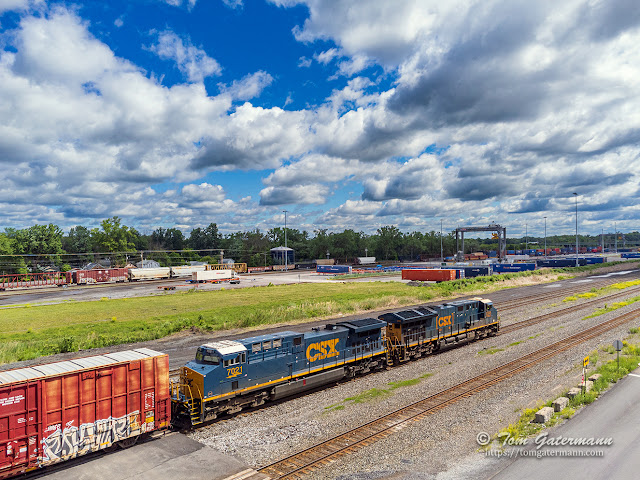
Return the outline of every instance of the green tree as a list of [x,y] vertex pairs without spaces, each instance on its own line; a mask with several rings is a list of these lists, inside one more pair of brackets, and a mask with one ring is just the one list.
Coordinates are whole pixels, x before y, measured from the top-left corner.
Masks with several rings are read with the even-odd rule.
[[402,247],[402,241],[403,233],[395,226],[383,226],[377,230],[376,255],[379,258],[386,260],[397,260]]
[[125,225],[121,225],[121,219],[117,216],[101,221],[101,230],[93,228],[91,232],[93,240],[100,251],[107,252],[126,252],[135,250],[135,244],[133,241],[133,235],[131,229]]

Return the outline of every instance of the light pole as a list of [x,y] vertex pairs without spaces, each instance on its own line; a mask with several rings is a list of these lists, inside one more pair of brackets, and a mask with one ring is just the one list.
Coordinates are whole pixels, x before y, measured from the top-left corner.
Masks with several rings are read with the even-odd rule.
[[580,266],[579,265],[578,254],[579,250],[578,239],[578,205],[577,198],[578,194],[576,192],[572,192],[575,197],[575,209],[576,239],[576,267]]
[[285,235],[285,271],[288,271],[288,259],[287,238],[287,210],[283,210],[283,211],[285,215],[285,221],[284,225]]
[[547,232],[547,226],[546,222],[547,218],[545,215],[544,220],[544,255],[545,261],[547,258],[547,244],[546,240]]
[[617,224],[618,223],[614,222],[614,235],[615,247],[615,251],[616,255],[618,253],[617,248]]
[[525,224],[525,250],[527,250],[527,256],[528,254],[528,237],[527,224]]
[[441,218],[440,241],[441,239],[441,264],[444,260],[443,255],[443,221]]

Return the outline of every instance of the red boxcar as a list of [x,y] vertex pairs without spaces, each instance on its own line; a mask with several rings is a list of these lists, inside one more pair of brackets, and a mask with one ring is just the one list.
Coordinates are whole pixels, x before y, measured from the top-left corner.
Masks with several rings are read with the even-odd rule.
[[125,444],[148,432],[168,427],[170,423],[170,396],[168,355],[147,349],[138,349],[0,372],[0,479],[106,448],[118,442]]
[[455,270],[427,269],[404,269],[402,272],[402,279],[420,281],[437,281],[435,282],[447,281],[456,279],[456,274]]
[[73,282],[77,284],[106,283],[107,282],[125,282],[128,278],[128,269],[124,268],[115,268],[111,269],[81,270],[77,270],[73,272]]

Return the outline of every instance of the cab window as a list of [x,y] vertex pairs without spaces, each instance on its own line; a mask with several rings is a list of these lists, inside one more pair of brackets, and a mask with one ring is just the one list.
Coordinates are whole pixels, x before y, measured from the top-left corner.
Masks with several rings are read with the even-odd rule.
[[220,356],[216,352],[207,349],[199,348],[196,354],[196,362],[201,363],[215,365],[219,365],[221,361]]
[[228,360],[224,360],[224,367],[227,367],[237,365],[241,363],[245,363],[246,359],[246,353],[241,353],[236,357]]

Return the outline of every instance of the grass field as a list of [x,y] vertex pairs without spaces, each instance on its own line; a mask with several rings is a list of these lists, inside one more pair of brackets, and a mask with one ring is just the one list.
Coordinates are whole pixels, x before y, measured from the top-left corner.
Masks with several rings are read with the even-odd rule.
[[194,291],[156,296],[86,302],[67,302],[55,305],[25,306],[0,309],[0,363],[8,363],[58,353],[157,339],[185,330],[211,331],[306,320],[342,314],[353,314],[377,309],[400,307],[471,292],[487,293],[514,285],[510,280],[523,281],[524,277],[539,276],[540,281],[550,281],[558,278],[558,273],[536,271],[460,280],[426,287],[410,286],[397,282],[366,282],[319,284],[300,284],[201,292]]

